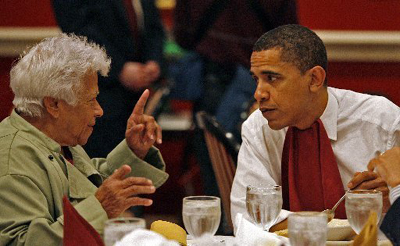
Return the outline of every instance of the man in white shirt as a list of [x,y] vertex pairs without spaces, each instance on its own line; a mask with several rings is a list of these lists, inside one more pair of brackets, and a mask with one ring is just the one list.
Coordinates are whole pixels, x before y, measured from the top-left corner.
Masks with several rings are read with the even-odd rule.
[[400,199],[398,199],[400,196],[400,147],[396,147],[389,150],[384,153],[376,158],[370,161],[368,165],[368,171],[376,171],[378,175],[384,179],[387,183],[390,188],[390,192],[389,195],[391,206],[382,223],[380,228],[391,241],[394,245],[400,245],[400,215],[399,217],[400,209]]
[[[307,129],[317,120],[322,122],[328,136],[340,176],[338,186],[343,186],[343,190],[355,188],[362,189],[377,189],[383,191],[385,204],[388,208],[388,189],[386,183],[375,173],[367,170],[367,165],[370,160],[389,149],[400,145],[400,108],[383,97],[369,95],[328,87],[326,78],[327,64],[327,57],[325,47],[321,39],[313,32],[307,28],[299,25],[285,25],[272,30],[263,35],[255,44],[251,58],[251,73],[258,86],[254,95],[259,104],[259,109],[252,114],[242,126],[242,138],[243,142],[239,153],[237,169],[231,192],[231,203],[232,219],[239,213],[246,215],[245,195],[247,185],[261,185],[273,184],[282,185],[281,161],[288,127],[293,127],[300,131]],[[302,174],[298,179],[303,180],[320,179],[323,184],[325,177],[314,177]],[[315,187],[309,186],[309,193],[314,193]],[[322,210],[333,206],[330,201]],[[330,197],[329,191],[325,190],[324,197]],[[320,196],[316,192],[313,196]],[[303,206],[304,211],[308,208]],[[287,194],[283,194],[284,199]]]

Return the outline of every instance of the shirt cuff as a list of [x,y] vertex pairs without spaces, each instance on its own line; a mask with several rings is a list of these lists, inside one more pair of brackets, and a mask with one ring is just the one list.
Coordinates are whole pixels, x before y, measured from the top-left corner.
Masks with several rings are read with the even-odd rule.
[[400,185],[396,185],[398,186],[393,187],[390,191],[389,197],[391,205],[392,204],[396,201],[396,200],[399,196],[400,198]]

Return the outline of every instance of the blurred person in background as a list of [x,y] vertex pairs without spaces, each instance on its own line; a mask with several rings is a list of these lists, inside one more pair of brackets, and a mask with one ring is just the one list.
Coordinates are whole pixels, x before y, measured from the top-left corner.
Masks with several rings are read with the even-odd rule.
[[97,129],[84,147],[88,154],[93,157],[104,157],[123,139],[127,121],[134,106],[144,89],[148,88],[161,79],[164,70],[163,51],[165,36],[158,10],[155,5],[154,0],[88,0],[84,1],[60,0],[53,0],[53,4],[56,20],[63,32],[84,36],[105,48],[107,53],[111,58],[111,69],[108,77],[99,77],[99,86],[101,93],[97,98],[104,110],[104,116],[97,121]]
[[138,197],[139,194],[151,194],[168,179],[168,175],[165,171],[165,165],[160,153],[152,144],[162,142],[161,129],[152,117],[142,114],[150,91],[145,91],[132,111],[124,133],[125,138],[104,158],[90,158],[81,146],[85,144],[96,127],[97,120],[103,116],[103,111],[97,100],[99,94],[98,75],[106,76],[110,66],[110,59],[99,45],[87,42],[86,38],[73,35],[61,34],[59,36],[45,39],[22,56],[10,70],[10,86],[15,96],[13,102],[15,108],[9,117],[0,122],[0,196],[2,200],[0,212],[0,245],[61,245],[63,234],[63,196],[67,196],[79,214],[101,234],[106,220],[117,217],[130,207],[139,205],[150,206],[153,200]]
[[[246,109],[256,87],[248,71],[250,66],[249,61],[253,45],[260,36],[267,31],[283,24],[298,23],[296,0],[205,0],[201,1],[193,0],[177,0],[175,9],[174,30],[173,34],[176,42],[182,47],[191,52],[178,63],[178,69],[174,70],[171,76],[176,84],[177,97],[184,95],[194,102],[194,114],[199,111],[205,111],[214,116],[226,131],[233,133],[236,138],[240,143],[240,131],[241,115]],[[193,143],[197,153],[197,158],[200,164],[206,195],[215,195],[219,194],[202,131],[196,131]],[[175,96],[172,90],[171,97]]]

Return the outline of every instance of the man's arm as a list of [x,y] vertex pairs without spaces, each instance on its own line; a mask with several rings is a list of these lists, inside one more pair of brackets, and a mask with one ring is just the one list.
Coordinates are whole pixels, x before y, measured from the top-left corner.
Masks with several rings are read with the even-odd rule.
[[[253,118],[252,122],[247,122],[243,124],[242,131],[242,137],[243,141],[239,152],[237,169],[235,175],[232,187],[231,196],[231,215],[234,225],[236,214],[238,213],[242,213],[245,219],[249,219],[246,208],[246,187],[249,185],[272,184],[276,184],[280,185],[280,164],[281,148],[279,148],[279,143],[273,143],[266,145],[264,138],[268,138],[262,130],[261,125],[254,124]],[[277,142],[284,140],[284,132],[275,132],[273,137],[278,138]]]

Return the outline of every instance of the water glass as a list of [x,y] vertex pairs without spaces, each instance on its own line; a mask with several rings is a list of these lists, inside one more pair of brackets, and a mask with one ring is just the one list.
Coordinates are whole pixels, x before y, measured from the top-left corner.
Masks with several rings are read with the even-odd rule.
[[259,186],[259,187],[248,185],[246,191],[246,206],[247,212],[253,223],[258,226],[262,228],[266,231],[269,231],[270,227],[274,224],[279,215],[282,208],[282,193],[281,186],[275,185]]
[[187,231],[192,237],[196,238],[200,237],[205,234],[212,236],[215,234],[219,226],[221,217],[221,211],[220,198],[212,196],[191,196],[183,198],[183,208],[182,213],[184,225]]
[[126,218],[121,218],[123,217],[119,218],[110,219],[105,222],[104,235],[104,240],[105,246],[112,246],[117,242],[121,240],[124,236],[135,230],[140,228],[145,229],[146,227],[146,223],[144,219],[132,217]]
[[346,211],[347,218],[351,226],[358,235],[368,220],[371,211],[376,212],[377,216],[377,221],[379,222],[382,212],[383,201],[381,192],[376,190],[351,190],[346,193],[345,203]]
[[315,212],[296,212],[289,215],[288,220],[288,230],[290,241],[291,246],[324,246],[326,242],[327,238],[327,216],[325,213]]

